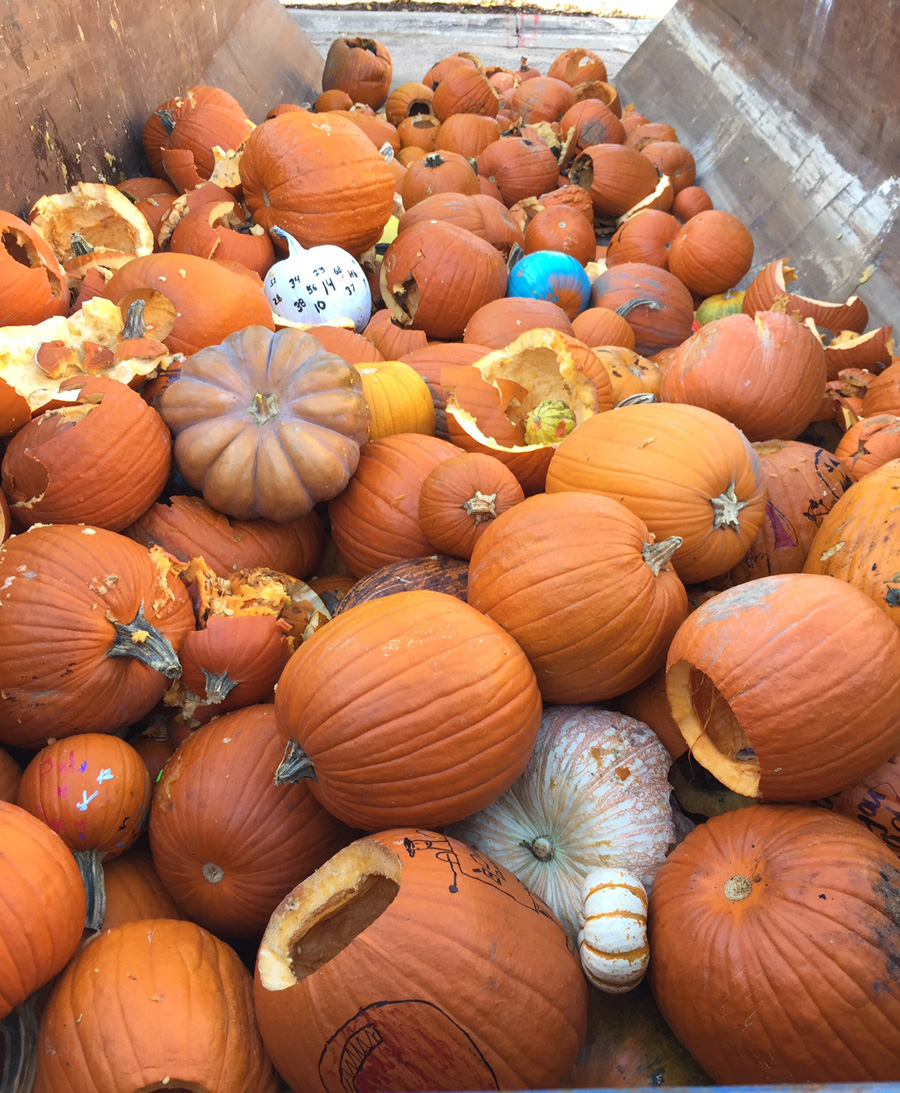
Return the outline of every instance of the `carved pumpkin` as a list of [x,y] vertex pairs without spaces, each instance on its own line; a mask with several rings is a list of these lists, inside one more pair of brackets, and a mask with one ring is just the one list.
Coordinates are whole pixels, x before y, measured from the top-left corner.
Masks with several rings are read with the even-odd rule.
[[[154,173],[161,178],[166,177],[162,150],[170,148],[188,147],[199,156],[208,173],[212,166],[212,147],[230,136],[234,142],[228,146],[236,148],[252,129],[240,104],[226,90],[208,85],[197,85],[187,88],[184,96],[176,96],[166,100],[149,116],[142,132],[143,151]],[[196,110],[200,111],[199,121],[194,118]],[[179,132],[173,144],[172,139],[177,128]]]
[[869,417],[885,413],[900,415],[900,358],[869,382],[862,404],[862,416]]
[[[733,792],[772,801],[809,800],[836,792],[900,752],[900,677],[895,670],[900,654],[900,632],[864,593],[846,583],[811,573],[792,573],[758,579],[717,594],[688,616],[674,637],[667,656],[667,691],[672,713],[695,759]],[[820,698],[820,680],[835,662],[841,664],[841,688],[829,692],[826,702]]]
[[639,516],[659,541],[677,534],[684,542],[673,557],[673,564],[685,584],[706,580],[729,570],[745,554],[760,528],[765,510],[765,490],[755,452],[739,430],[719,416],[701,408],[673,403],[622,406],[613,413],[594,415],[563,440],[551,461],[546,480],[547,493],[583,489],[617,499]]
[[835,456],[841,460],[842,467],[851,480],[857,481],[885,463],[900,457],[900,416],[892,414],[883,414],[862,419],[851,426],[844,435],[835,449]]
[[[277,778],[313,777],[313,796],[344,822],[372,830],[403,822],[432,826],[457,820],[486,805],[504,791],[524,769],[532,749],[540,718],[540,696],[534,675],[520,647],[499,625],[459,599],[437,592],[419,591],[386,596],[341,613],[295,652],[278,683],[275,707],[280,733],[289,744]],[[394,685],[402,672],[403,687]],[[420,700],[423,687],[430,701]],[[373,765],[372,754],[383,757]]]
[[[718,1084],[896,1081],[900,1042],[900,989],[893,971],[897,924],[896,897],[900,868],[890,851],[854,821],[815,808],[753,806],[715,817],[691,831],[660,868],[650,899],[650,983],[665,1020]],[[684,944],[686,938],[704,939],[699,947]]]
[[389,309],[383,308],[375,312],[363,332],[364,338],[371,341],[385,361],[398,361],[408,353],[427,346],[427,336],[425,332],[404,327],[394,321]]
[[356,38],[336,38],[329,47],[322,76],[323,91],[340,90],[346,92],[354,103],[363,103],[375,110],[381,107],[388,97],[393,71],[391,54],[383,44],[370,38],[360,37]]
[[169,893],[192,920],[218,934],[231,937],[259,937],[285,892],[305,878],[356,835],[323,809],[313,797],[307,784],[275,786],[272,778],[285,746],[277,731],[272,704],[251,706],[226,714],[197,730],[178,748],[157,785],[150,820],[150,839],[155,867]]
[[[349,1083],[353,1088],[431,1090],[540,1088],[555,1085],[572,1064],[584,1035],[588,990],[564,932],[546,906],[497,863],[436,832],[403,828],[361,840],[341,851],[285,899],[270,922],[257,957],[256,1004],[264,1040],[280,1072],[294,1089],[342,1090]],[[491,990],[484,990],[483,969],[490,968]],[[389,956],[403,951],[402,962]]]
[[423,83],[411,82],[401,85],[391,91],[384,104],[384,111],[386,120],[397,127],[405,118],[427,116],[432,114],[433,89]]
[[602,867],[622,868],[636,873],[648,891],[675,838],[669,795],[671,788],[666,777],[670,761],[667,751],[646,726],[623,715],[592,707],[546,705],[535,749],[526,771],[500,799],[449,828],[447,832],[508,868],[551,906],[575,941],[580,927],[582,881],[594,869]]
[[[41,1016],[35,1093],[60,1093],[64,1090],[92,1089],[98,1093],[118,1093],[121,1089],[214,1088],[220,1093],[276,1093],[277,1080],[259,1034],[254,1012],[251,977],[233,949],[192,922],[160,918],[125,923],[99,935],[76,956],[56,983]],[[111,1042],[114,1025],[119,1033]]]
[[275,334],[260,326],[251,326],[227,338],[222,344],[193,355],[184,363],[180,375],[162,394],[159,410],[175,436],[174,460],[186,482],[201,491],[212,508],[243,520],[260,516],[278,521],[293,520],[308,513],[316,502],[334,497],[344,488],[359,459],[359,447],[367,440],[370,417],[357,371],[344,360],[324,350],[315,339],[290,327]]
[[624,214],[653,193],[659,181],[659,175],[655,165],[638,151],[617,143],[601,143],[586,147],[574,160],[569,172],[570,180],[590,191],[596,217],[604,221],[612,221]]
[[[120,534],[87,526],[39,525],[8,541],[0,551],[3,627],[0,637],[0,687],[3,693],[4,721],[0,737],[5,744],[31,748],[42,747],[50,737],[61,738],[75,733],[106,732],[135,724],[160,700],[169,679],[181,672],[177,654],[187,632],[195,626],[189,596],[162,553],[153,554]],[[33,649],[41,648],[41,658],[34,657]]]
[[0,320],[0,326],[30,325],[39,323],[53,315],[65,315],[69,307],[69,290],[65,272],[51,248],[39,233],[27,223],[10,213],[0,211]]
[[[641,520],[623,505],[608,498],[573,492],[532,496],[494,520],[473,548],[469,572],[468,601],[505,628],[518,642],[531,662],[545,701],[571,703],[601,701],[625,692],[657,669],[663,661],[668,643],[688,611],[683,585],[667,564],[683,541],[677,536],[656,544]],[[579,589],[577,598],[565,595],[566,588]]]
[[787,297],[786,309],[789,314],[798,313],[802,321],[810,317],[816,325],[837,334],[843,331],[863,332],[868,322],[868,309],[860,297],[852,296],[844,303],[832,303],[814,299],[792,292],[787,286],[797,280],[796,273],[785,258],[772,261],[759,272],[746,289],[743,304],[743,314],[752,316],[758,311],[770,310],[777,297]]

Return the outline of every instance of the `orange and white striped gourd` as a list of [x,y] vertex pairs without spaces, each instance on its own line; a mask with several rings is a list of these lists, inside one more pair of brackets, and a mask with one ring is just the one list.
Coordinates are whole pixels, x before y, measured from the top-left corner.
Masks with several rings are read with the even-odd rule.
[[600,990],[609,993],[624,993],[633,989],[644,977],[649,961],[649,951],[647,935],[647,893],[639,878],[625,869],[599,868],[585,875],[582,886],[581,926],[578,936],[578,947],[583,969],[589,981]]

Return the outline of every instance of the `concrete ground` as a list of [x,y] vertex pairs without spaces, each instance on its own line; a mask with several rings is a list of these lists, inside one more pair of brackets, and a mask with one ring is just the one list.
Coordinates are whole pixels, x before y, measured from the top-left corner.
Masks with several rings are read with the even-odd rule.
[[[340,37],[370,37],[382,43],[391,54],[394,66],[392,86],[418,81],[433,63],[452,52],[465,51],[478,55],[484,64],[518,68],[522,57],[544,73],[554,58],[570,47],[587,47],[603,57],[612,83],[616,74],[658,22],[658,17],[590,14],[583,11],[559,12],[503,10],[473,10],[455,6],[450,10],[435,10],[424,5],[397,10],[375,3],[366,8],[285,5],[294,19],[304,29],[324,57],[332,41]],[[662,14],[668,0],[643,0],[645,8]],[[640,0],[632,0],[630,10],[639,7]],[[592,0],[579,0],[583,6]]]

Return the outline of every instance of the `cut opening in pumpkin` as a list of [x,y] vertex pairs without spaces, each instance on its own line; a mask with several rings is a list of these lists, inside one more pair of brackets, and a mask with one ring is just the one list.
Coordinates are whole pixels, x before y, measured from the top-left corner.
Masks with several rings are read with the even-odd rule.
[[294,889],[274,913],[261,942],[258,958],[258,969],[262,987],[272,991],[283,990],[300,982],[339,955],[383,913],[399,893],[403,866],[397,855],[377,841],[363,839],[341,849],[319,869]]
[[667,692],[672,714],[694,758],[727,788],[746,797],[757,797],[760,778],[760,762],[749,738],[726,700],[709,676],[686,661],[681,659],[667,670]]

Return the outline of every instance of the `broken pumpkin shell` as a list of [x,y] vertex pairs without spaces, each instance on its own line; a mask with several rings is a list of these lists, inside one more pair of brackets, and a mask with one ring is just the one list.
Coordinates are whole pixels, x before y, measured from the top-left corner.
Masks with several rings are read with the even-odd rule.
[[831,303],[800,295],[790,291],[787,286],[797,279],[796,271],[788,265],[788,258],[773,260],[760,271],[746,289],[743,305],[743,314],[752,315],[758,310],[769,310],[778,297],[787,297],[787,313],[797,312],[802,320],[811,318],[815,324],[836,334],[847,330],[862,334],[868,322],[868,310],[865,304],[859,297],[851,296],[843,303]]
[[0,327],[35,325],[53,316],[65,314],[69,308],[69,291],[64,270],[53,251],[40,234],[26,222],[7,212],[0,211]]
[[29,220],[33,228],[41,234],[61,262],[66,262],[78,253],[77,243],[72,236],[80,237],[92,248],[136,256],[151,254],[154,248],[153,232],[142,212],[115,186],[99,183],[78,183],[65,193],[43,196],[36,201],[29,212]]

